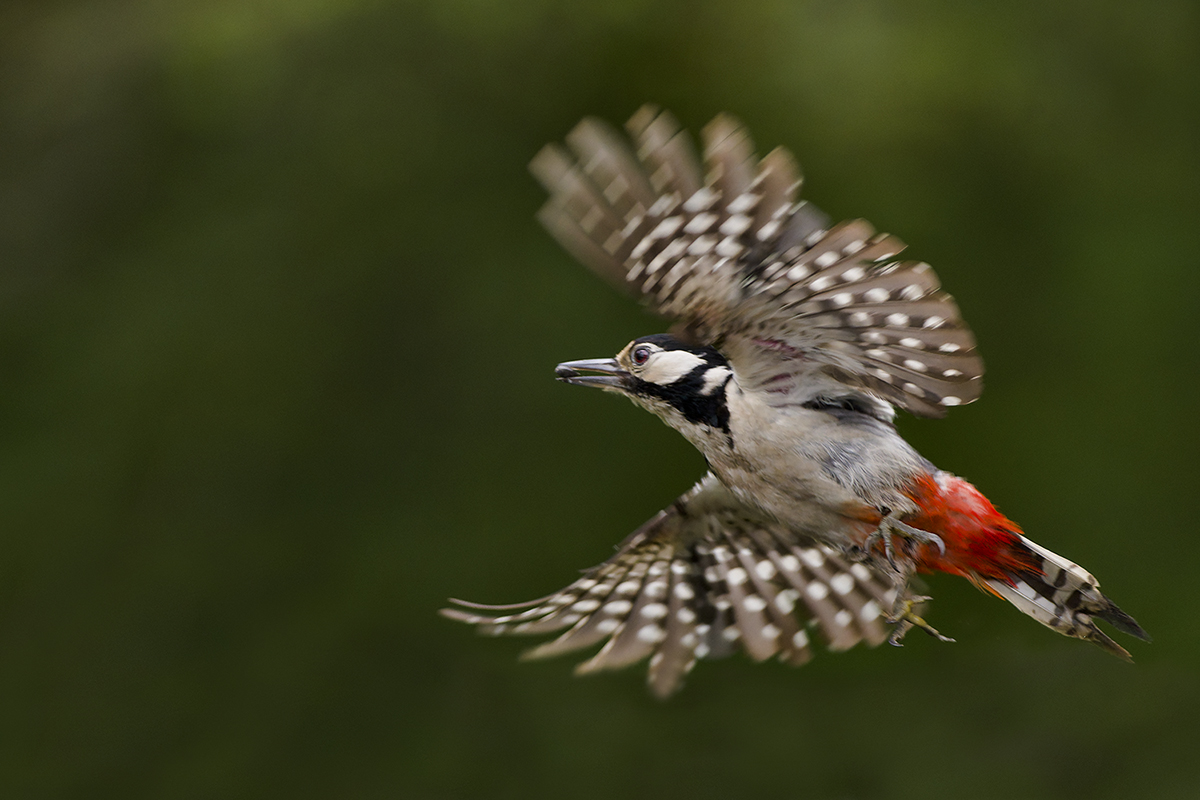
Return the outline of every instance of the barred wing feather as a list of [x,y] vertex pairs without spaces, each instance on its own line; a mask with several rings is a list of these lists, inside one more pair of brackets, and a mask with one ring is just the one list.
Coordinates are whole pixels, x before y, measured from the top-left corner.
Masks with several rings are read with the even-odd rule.
[[494,635],[562,633],[556,638],[529,650],[527,657],[540,658],[601,646],[593,656],[578,666],[579,673],[616,669],[649,658],[648,684],[662,698],[677,690],[698,659],[722,657],[740,648],[757,661],[773,657],[798,666],[812,658],[812,635],[824,638],[831,650],[844,650],[862,641],[875,646],[887,638],[883,614],[896,599],[892,583],[863,564],[848,562],[833,549],[756,519],[711,475],[633,534],[611,558],[565,588],[536,601],[509,606],[488,606],[460,601],[442,613]]
[[831,226],[828,217],[798,196],[801,174],[791,154],[779,148],[759,160],[746,130],[729,116],[719,116],[705,128],[703,169],[686,134],[669,114],[646,106],[627,125],[632,142],[598,120],[586,119],[567,136],[566,147],[548,145],[530,166],[551,195],[538,217],[567,250],[609,281],[640,298],[654,312],[681,321],[700,341],[720,347],[748,385],[768,385],[780,402],[804,402],[799,386],[810,392],[849,384],[921,416],[940,416],[948,406],[971,402],[981,394],[983,368],[972,336],[951,296],[942,291],[928,264],[895,259],[905,244],[858,219]]

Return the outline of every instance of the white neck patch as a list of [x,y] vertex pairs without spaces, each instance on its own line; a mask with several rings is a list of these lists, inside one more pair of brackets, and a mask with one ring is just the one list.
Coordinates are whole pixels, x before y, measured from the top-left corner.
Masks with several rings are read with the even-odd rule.
[[701,390],[701,394],[706,396],[710,395],[725,383],[725,382],[732,374],[731,370],[727,367],[711,367],[704,375],[704,384]]
[[698,367],[706,366],[706,362],[694,354],[684,350],[662,350],[654,353],[643,368],[641,376],[646,381],[661,385],[671,384],[685,377]]

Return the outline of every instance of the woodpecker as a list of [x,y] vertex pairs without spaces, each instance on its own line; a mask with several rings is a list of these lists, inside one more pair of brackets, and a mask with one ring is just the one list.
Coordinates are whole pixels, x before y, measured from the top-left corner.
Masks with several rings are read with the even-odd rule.
[[899,436],[893,424],[897,407],[930,418],[980,397],[983,368],[972,333],[928,264],[896,259],[905,244],[859,219],[831,225],[828,216],[798,197],[801,175],[792,155],[780,148],[759,159],[743,126],[723,115],[704,128],[703,166],[686,134],[669,114],[647,105],[627,123],[628,140],[596,119],[585,119],[567,137],[567,147],[549,145],[535,157],[530,169],[551,195],[538,218],[568,252],[660,315],[676,321],[671,333],[637,337],[614,357],[564,362],[555,369],[559,380],[625,396],[678,431],[706,457],[709,471],[697,484],[620,544],[616,554],[564,589],[529,603],[498,607],[459,601],[441,613],[492,634],[562,634],[527,653],[540,658],[603,644],[578,672],[618,668],[649,658],[649,688],[662,698],[676,691],[697,660],[743,650],[755,661],[775,657],[795,666],[810,660],[815,633],[834,651],[900,639],[913,625],[949,641],[916,613],[925,599],[909,589],[913,573],[943,572],[961,576],[1057,632],[1092,642],[1127,661],[1130,654],[1097,626],[1097,619],[1148,642],[1146,631],[1101,592],[1097,580],[1082,567],[1031,541],[970,483],[934,466]]

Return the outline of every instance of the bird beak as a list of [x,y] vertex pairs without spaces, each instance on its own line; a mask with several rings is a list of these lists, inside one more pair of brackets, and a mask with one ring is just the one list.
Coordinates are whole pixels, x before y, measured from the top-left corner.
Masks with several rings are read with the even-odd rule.
[[[630,376],[628,372],[621,369],[615,359],[588,359],[561,363],[555,369],[556,377],[560,380],[571,384],[623,391],[627,390],[627,382]],[[581,374],[586,372],[599,374]]]

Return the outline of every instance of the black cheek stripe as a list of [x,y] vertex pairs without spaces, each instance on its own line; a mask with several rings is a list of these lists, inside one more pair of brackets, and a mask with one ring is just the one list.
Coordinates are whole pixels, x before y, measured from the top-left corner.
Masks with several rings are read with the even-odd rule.
[[633,388],[634,393],[662,399],[680,412],[690,422],[707,425],[729,434],[729,411],[725,397],[725,389],[732,376],[727,377],[723,383],[707,395],[702,393],[705,384],[704,375],[712,368],[706,365],[697,367],[683,378],[670,384],[661,385],[636,379]]

